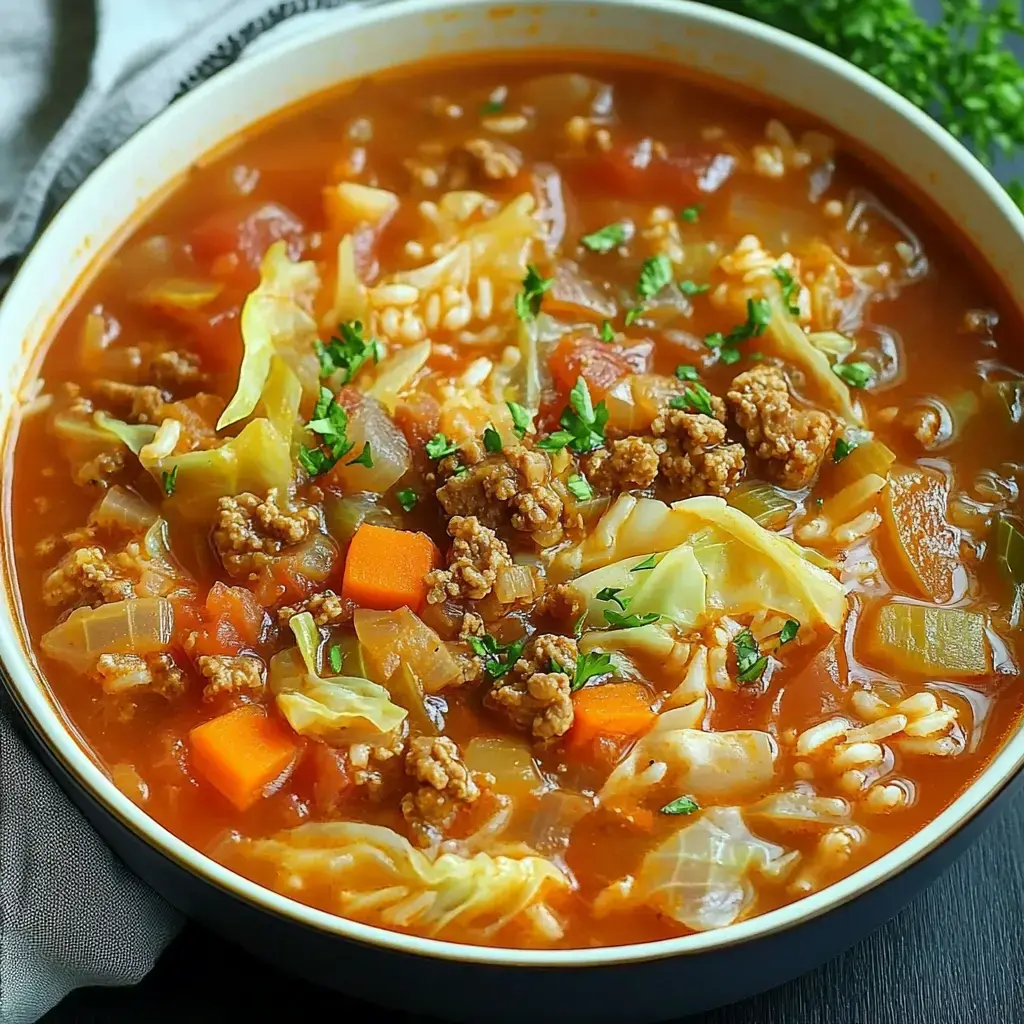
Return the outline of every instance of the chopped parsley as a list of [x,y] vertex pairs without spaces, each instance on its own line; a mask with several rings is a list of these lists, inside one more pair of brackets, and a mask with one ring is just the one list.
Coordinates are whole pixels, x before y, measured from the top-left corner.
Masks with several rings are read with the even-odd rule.
[[162,486],[165,496],[169,498],[175,493],[177,476],[179,467],[175,464],[170,471],[163,471],[161,476]]
[[644,306],[640,305],[628,309],[625,315],[624,322],[626,326],[631,326],[642,314],[644,310]]
[[738,673],[737,680],[742,683],[754,682],[760,680],[768,663],[768,658],[760,654],[759,646],[749,629],[745,629],[733,638],[733,646],[736,657]]
[[632,628],[651,624],[660,620],[660,615],[654,612],[642,614],[623,614],[607,608],[603,614],[608,625],[614,628]]
[[696,205],[692,205],[681,210],[678,217],[683,221],[691,224],[698,222],[700,214],[700,206]]
[[779,647],[790,642],[796,638],[801,624],[796,620],[788,619],[784,624],[782,629],[779,634]]
[[623,599],[618,596],[623,588],[616,588],[606,587],[598,591],[596,595],[596,600],[616,602],[623,611],[627,609],[629,602],[629,598]]
[[771,319],[771,306],[766,298],[752,298],[747,300],[747,318],[744,323],[736,326],[726,336],[719,332],[714,332],[706,336],[705,343],[709,348],[717,350],[720,361],[728,365],[735,363],[741,358],[738,343],[763,334]]
[[401,508],[406,512],[410,512],[417,504],[419,500],[419,496],[414,489],[409,488],[400,490],[396,493],[396,498]]
[[833,454],[833,462],[838,463],[848,456],[857,446],[856,443],[851,442],[842,437],[836,438]]
[[671,408],[699,413],[714,417],[714,411],[711,400],[711,394],[700,382],[695,382],[684,390],[683,394],[672,397],[669,404]]
[[706,293],[710,290],[710,283],[698,284],[689,279],[679,282],[679,288],[683,294],[690,297]]
[[486,451],[492,453],[498,453],[502,451],[503,447],[503,443],[499,432],[493,426],[489,426],[484,430],[483,437],[483,442]]
[[593,490],[587,479],[581,475],[573,475],[568,478],[566,485],[569,491],[577,501],[588,501],[593,498],[594,494]]
[[696,381],[699,377],[699,373],[696,367],[688,364],[679,364],[674,371],[676,378],[683,382]]
[[865,388],[870,384],[875,375],[875,369],[869,364],[862,361],[833,364],[832,369],[835,374],[848,385],[855,388]]
[[313,417],[306,426],[307,430],[318,437],[319,443],[316,447],[299,446],[298,463],[313,477],[318,476],[332,468],[354,445],[347,437],[348,418],[345,409],[337,403],[330,389],[321,386],[319,397],[313,411]]
[[610,321],[606,319],[602,323],[600,330],[600,337],[603,342],[614,342],[615,338],[615,332]]
[[335,674],[341,673],[344,659],[344,655],[340,645],[334,644],[329,647],[328,652],[329,663],[332,670]]
[[683,795],[673,800],[664,806],[660,808],[660,813],[668,815],[689,815],[697,812],[700,808],[696,800],[691,795]]
[[359,455],[347,462],[346,465],[360,465],[369,468],[373,468],[374,463],[372,457],[371,444],[368,440],[364,445]]
[[780,282],[783,302],[787,310],[791,315],[796,316],[801,312],[798,303],[800,291],[800,286],[789,271],[779,264],[772,269],[773,276]]
[[590,234],[584,235],[581,239],[581,244],[586,248],[594,252],[604,254],[609,252],[624,244],[628,238],[628,232],[625,224],[618,222],[609,224]]
[[515,310],[521,320],[525,321],[534,320],[540,311],[543,294],[553,286],[553,278],[542,278],[533,264],[527,266],[527,272],[522,283],[523,290],[515,295]]
[[444,434],[439,432],[426,442],[425,449],[429,458],[433,460],[438,460],[454,454],[458,451],[458,447],[456,443],[447,439]]
[[668,257],[662,253],[645,260],[641,268],[637,288],[637,294],[643,299],[650,299],[672,282],[673,277],[672,264]]
[[521,404],[509,400],[506,404],[513,421],[513,428],[516,435],[521,439],[523,438],[530,428],[532,421],[529,413]]
[[340,337],[335,336],[325,345],[318,340],[314,341],[314,347],[320,363],[321,376],[329,377],[337,373],[341,374],[340,384],[349,383],[368,359],[372,359],[376,364],[383,354],[383,346],[375,339],[363,339],[363,326],[360,320],[339,324]]
[[482,660],[484,669],[493,680],[497,680],[503,676],[512,668],[519,657],[527,640],[525,636],[508,644],[502,645],[490,634],[485,634],[482,638],[473,636],[467,638],[467,642],[474,653]]
[[579,690],[592,678],[615,672],[610,653],[589,652],[580,655],[577,659],[575,672],[573,674],[570,689],[574,691]]
[[641,562],[631,568],[629,572],[637,572],[650,570],[656,567],[657,563],[657,558],[656,554],[651,554]]
[[504,100],[497,99],[492,97],[481,105],[480,110],[481,115],[486,116],[498,114],[504,109]]
[[539,441],[536,447],[548,451],[558,451],[566,447],[580,455],[604,444],[604,430],[609,414],[606,404],[603,400],[594,406],[585,380],[581,375],[570,392],[569,404],[560,417],[561,428]]

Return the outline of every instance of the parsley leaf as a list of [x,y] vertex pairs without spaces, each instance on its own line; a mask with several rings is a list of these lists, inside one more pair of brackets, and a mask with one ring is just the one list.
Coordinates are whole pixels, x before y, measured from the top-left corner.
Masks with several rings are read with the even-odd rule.
[[742,357],[738,348],[727,346],[720,349],[719,356],[721,362],[727,365],[731,365],[737,362]]
[[614,672],[614,668],[610,654],[597,652],[590,652],[580,655],[577,659],[575,671],[572,678],[570,690],[574,691],[579,690],[592,678]]
[[559,421],[562,428],[538,442],[537,447],[547,451],[558,451],[567,446],[578,454],[584,454],[604,444],[604,430],[609,414],[606,404],[603,400],[594,407],[586,380],[581,375],[571,390],[569,397],[569,407],[564,410]]
[[378,362],[383,353],[383,346],[375,339],[363,339],[363,326],[360,320],[339,324],[340,337],[334,336],[326,345],[317,340],[313,344],[320,363],[321,376],[328,377],[336,373],[341,372],[341,385],[350,382],[368,359]]
[[834,463],[838,463],[850,454],[857,446],[856,444],[848,441],[842,437],[836,438],[833,454],[833,459]]
[[426,442],[425,449],[429,459],[438,460],[454,454],[458,451],[458,445],[453,441],[449,441],[443,433],[437,433],[430,440]]
[[798,631],[800,627],[800,623],[796,620],[788,619],[784,624],[782,629],[779,634],[779,647],[790,642],[796,638]]
[[625,243],[628,237],[626,225],[620,222],[616,222],[605,226],[596,231],[581,238],[581,245],[594,252],[604,254],[609,252]]
[[498,431],[490,425],[483,431],[483,442],[486,451],[492,453],[498,453],[502,451],[503,445],[501,437]]
[[606,587],[598,591],[596,595],[596,599],[602,601],[611,601],[616,603],[624,611],[628,608],[629,598],[623,599],[618,596],[623,588],[616,588]]
[[679,218],[685,222],[690,223],[696,223],[699,219],[700,211],[701,207],[698,205],[692,205],[680,211]]
[[766,298],[750,298],[747,302],[747,319],[745,323],[737,326],[726,337],[726,342],[736,342],[746,340],[752,337],[758,337],[762,335],[771,320],[771,304]]
[[600,337],[603,342],[614,342],[615,338],[615,332],[609,320],[605,319],[602,323],[600,330]]
[[734,637],[733,645],[736,656],[738,673],[737,680],[742,683],[755,682],[761,678],[767,665],[768,660],[766,656],[761,656],[759,646],[749,629],[745,629]]
[[660,813],[668,815],[689,815],[694,813],[700,809],[699,805],[695,799],[689,795],[683,795],[673,800],[664,806],[660,808]]
[[354,445],[347,437],[347,414],[344,408],[336,402],[330,389],[321,386],[319,397],[313,411],[313,417],[306,426],[307,430],[317,436],[320,443],[317,447],[300,446],[298,457],[301,466],[314,478],[331,469]]
[[329,663],[332,670],[335,674],[340,674],[343,666],[344,655],[340,645],[334,644],[329,647],[328,652]]
[[527,272],[522,283],[523,290],[515,295],[515,310],[521,320],[525,321],[534,320],[540,311],[543,296],[554,284],[553,278],[542,278],[533,264],[527,266]]
[[374,463],[372,457],[371,444],[368,440],[364,445],[359,455],[347,462],[346,465],[361,465],[367,468],[373,468]]
[[162,487],[165,494],[168,498],[174,495],[176,488],[176,481],[179,467],[175,464],[170,471],[163,471],[161,475]]
[[657,563],[657,558],[656,554],[651,554],[641,562],[631,568],[629,572],[639,572],[654,569]]
[[568,478],[566,486],[570,493],[580,502],[588,501],[593,498],[594,494],[593,490],[587,479],[581,475],[573,475]]
[[500,644],[491,634],[485,634],[482,638],[473,636],[467,638],[467,642],[474,653],[481,658],[485,670],[494,681],[503,676],[512,668],[519,657],[526,642],[526,636],[505,645]]
[[696,381],[699,377],[699,373],[696,367],[686,364],[680,364],[674,371],[676,377],[681,381]]
[[669,404],[671,408],[691,411],[713,417],[714,411],[711,400],[711,394],[701,383],[697,382],[685,389],[682,395],[672,396]]
[[614,628],[631,628],[651,624],[659,620],[661,616],[657,613],[633,614],[623,614],[607,608],[603,613],[607,624]]
[[637,294],[643,299],[650,299],[672,282],[673,277],[672,264],[668,257],[662,253],[645,260],[642,265],[637,286]]
[[632,307],[626,311],[624,322],[626,326],[631,326],[642,314],[645,308],[641,305],[639,306]]
[[419,496],[415,490],[410,488],[399,490],[396,494],[396,498],[400,506],[404,511],[409,512],[416,506],[419,500]]
[[514,432],[521,440],[528,431],[532,423],[532,420],[528,411],[521,405],[513,401],[507,401],[506,404],[512,417]]
[[800,291],[800,286],[789,271],[779,264],[773,268],[772,274],[780,283],[783,302],[788,312],[794,316],[798,316],[800,312],[798,302]]
[[679,287],[682,293],[687,296],[694,296],[706,293],[710,290],[710,283],[698,284],[689,279],[679,282]]
[[485,116],[498,114],[504,109],[504,101],[492,98],[481,104],[480,111],[481,115]]
[[875,370],[869,363],[859,361],[848,363],[837,363],[832,366],[833,372],[848,385],[855,388],[865,388],[870,384],[875,375]]

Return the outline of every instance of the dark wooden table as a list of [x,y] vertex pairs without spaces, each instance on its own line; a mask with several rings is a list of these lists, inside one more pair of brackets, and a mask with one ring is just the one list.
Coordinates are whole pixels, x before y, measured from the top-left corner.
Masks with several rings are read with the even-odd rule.
[[[1024,795],[1010,803],[986,835],[937,883],[878,932],[833,961],[795,981],[750,1000],[687,1020],[687,1024],[1017,1024],[1024,1021],[1024,974],[1020,971],[1024,934]],[[387,1014],[287,976],[204,931],[190,925],[164,955],[154,972],[137,989],[85,990],[74,994],[44,1019],[46,1024],[203,1024],[207,1021],[304,1021],[314,1017],[351,1024],[392,1020],[416,1024],[415,1017]]]

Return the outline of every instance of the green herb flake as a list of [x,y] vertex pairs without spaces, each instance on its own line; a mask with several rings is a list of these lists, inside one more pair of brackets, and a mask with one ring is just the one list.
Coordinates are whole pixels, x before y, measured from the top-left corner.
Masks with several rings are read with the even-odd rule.
[[616,588],[606,587],[598,591],[595,598],[600,601],[611,602],[617,603],[624,612],[627,608],[629,603],[629,598],[624,599],[619,597],[623,588]]
[[566,485],[569,491],[577,501],[583,502],[591,500],[595,494],[588,480],[583,475],[573,475],[568,478]]
[[175,464],[170,471],[163,471],[161,475],[162,486],[165,496],[169,498],[175,494],[177,477],[179,467]]
[[610,343],[615,341],[615,332],[610,320],[604,319],[600,329],[600,337],[602,341]]
[[796,620],[788,619],[784,624],[779,634],[779,647],[794,640],[797,635],[801,624]]
[[719,358],[722,363],[726,365],[733,365],[741,359],[742,355],[739,349],[731,346],[723,346],[719,351]]
[[396,494],[396,499],[402,509],[406,512],[410,512],[418,505],[419,497],[414,489],[409,488],[400,490]]
[[861,389],[865,388],[871,383],[875,376],[875,370],[870,364],[861,361],[847,362],[833,364],[832,369],[834,373],[850,387]]
[[675,369],[674,374],[680,381],[689,382],[695,381],[699,379],[699,372],[696,367],[688,364],[680,364]]
[[681,210],[678,217],[684,222],[692,224],[697,223],[699,219],[701,207],[698,205],[692,205]]
[[838,463],[848,456],[857,446],[856,443],[851,442],[842,437],[838,437],[835,442],[833,454],[833,462]]
[[329,647],[328,652],[329,663],[332,670],[335,674],[340,674],[343,666],[344,655],[340,645],[334,644]]
[[735,636],[732,643],[736,657],[738,673],[737,680],[742,683],[754,682],[760,680],[768,663],[767,657],[760,654],[759,646],[749,629],[745,629]]
[[651,554],[641,562],[631,568],[629,572],[637,572],[650,570],[656,567],[657,563],[657,554]]
[[560,418],[561,429],[540,440],[536,447],[548,451],[557,451],[568,446],[576,454],[584,454],[604,444],[604,431],[609,414],[606,404],[603,400],[594,407],[586,380],[581,375],[571,390],[569,396],[569,406],[563,412]]
[[490,453],[500,453],[503,448],[503,444],[500,433],[492,426],[488,426],[483,433],[483,441],[485,450]]
[[633,628],[651,624],[657,622],[661,617],[658,613],[632,614],[623,614],[610,609],[605,609],[603,613],[607,624],[613,628]]
[[691,386],[686,388],[682,395],[672,396],[669,404],[671,408],[698,413],[713,417],[714,413],[711,394],[700,382],[696,382]]
[[529,430],[532,424],[532,419],[528,411],[519,403],[509,400],[506,404],[513,421],[513,428],[516,436],[522,439]]
[[626,311],[624,319],[625,326],[630,326],[635,323],[644,312],[644,308],[641,304],[630,308]]
[[330,377],[340,373],[340,384],[345,384],[353,380],[357,373],[368,360],[379,361],[383,354],[383,346],[375,339],[363,339],[363,326],[360,320],[339,324],[339,336],[334,336],[326,345],[316,340],[314,346],[320,365],[321,377]]
[[437,433],[430,440],[426,442],[425,448],[427,456],[433,460],[439,460],[454,454],[458,451],[458,445],[453,441],[449,441],[443,433]]
[[374,465],[372,457],[371,444],[368,440],[364,445],[359,455],[347,462],[346,465],[360,465],[366,468],[373,468]]
[[502,645],[490,634],[486,634],[482,637],[471,636],[466,639],[474,654],[482,659],[484,669],[492,680],[500,679],[512,668],[519,657],[527,640],[525,636],[508,644]]
[[581,239],[581,244],[592,252],[605,254],[624,244],[628,238],[628,232],[625,224],[617,222],[605,226],[590,234],[584,235]]
[[660,808],[660,813],[668,815],[689,815],[697,812],[700,808],[696,800],[691,795],[683,795],[673,800],[664,806]]
[[498,114],[502,112],[504,108],[504,101],[499,99],[491,98],[480,105],[480,113],[484,116],[489,116]]
[[662,253],[645,260],[642,265],[637,286],[637,293],[641,299],[650,299],[672,282],[673,277],[672,264],[668,257]]
[[698,284],[689,279],[679,282],[680,291],[685,295],[690,297],[707,293],[710,289],[710,283]]
[[347,437],[348,418],[345,409],[336,402],[330,389],[321,386],[319,397],[313,411],[313,418],[306,424],[306,429],[317,437],[321,443],[316,447],[299,446],[298,462],[314,478],[329,470],[352,449],[353,443]]
[[800,285],[788,270],[779,264],[772,269],[773,276],[780,282],[783,302],[787,310],[791,315],[798,316],[800,312],[798,301],[800,293]]
[[522,283],[522,291],[515,295],[515,309],[519,318],[524,321],[534,320],[540,311],[543,296],[554,284],[553,278],[542,278],[532,264],[527,266],[527,272]]
[[580,690],[590,679],[615,672],[615,668],[610,654],[598,652],[589,652],[578,656],[576,664],[576,668],[571,681],[571,691]]

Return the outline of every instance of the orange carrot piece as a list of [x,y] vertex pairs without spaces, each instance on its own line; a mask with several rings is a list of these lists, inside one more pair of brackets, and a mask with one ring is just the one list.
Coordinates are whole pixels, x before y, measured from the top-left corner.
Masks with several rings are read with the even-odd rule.
[[585,688],[574,695],[574,724],[568,736],[570,744],[577,748],[591,747],[596,739],[603,736],[631,738],[647,730],[653,722],[656,716],[650,707],[650,697],[645,687],[636,683],[613,683],[594,686]]
[[244,811],[258,800],[265,787],[280,777],[295,759],[298,747],[293,737],[276,721],[268,717],[264,708],[258,705],[245,705],[195,727],[190,733],[192,764],[198,772],[240,810]]
[[347,553],[341,594],[363,607],[378,610],[394,610],[406,606],[415,612],[421,608],[425,600],[427,589],[424,576],[439,564],[439,552],[428,536],[421,534],[363,523],[355,533]]

